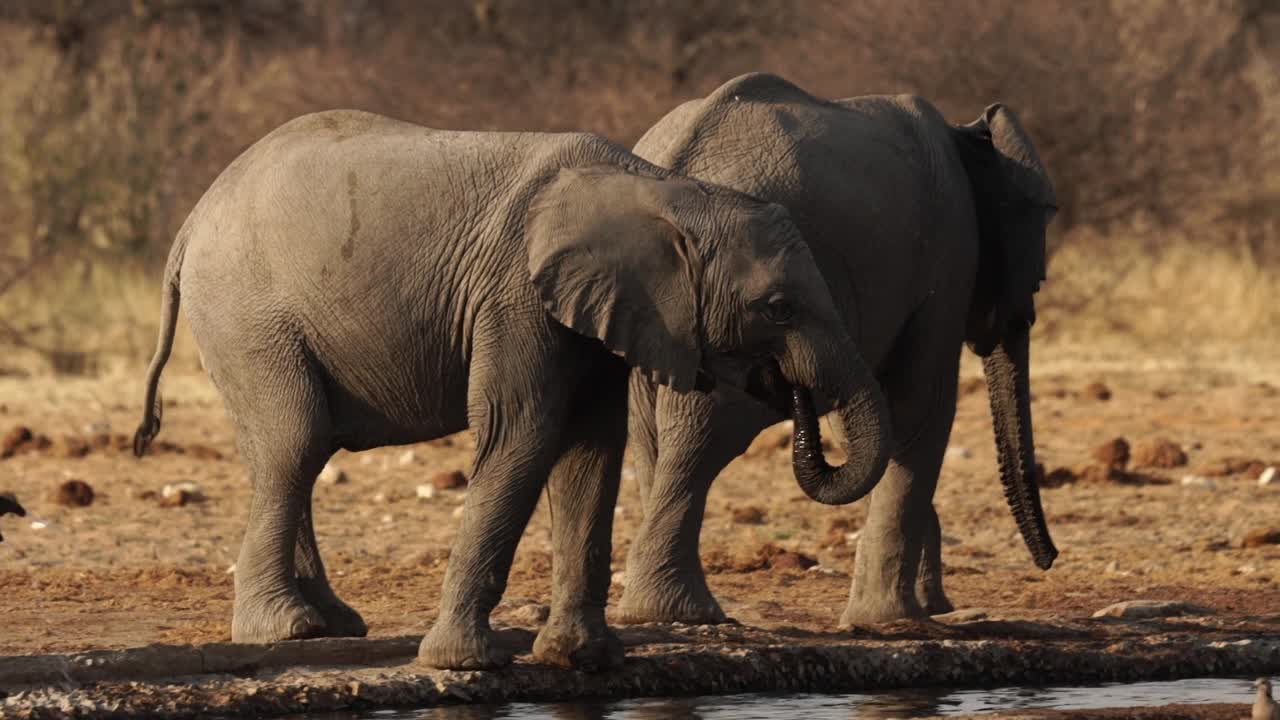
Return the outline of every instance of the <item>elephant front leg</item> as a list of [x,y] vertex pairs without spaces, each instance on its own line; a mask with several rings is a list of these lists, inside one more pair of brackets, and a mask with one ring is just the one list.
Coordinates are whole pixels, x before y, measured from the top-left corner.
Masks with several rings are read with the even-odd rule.
[[867,521],[859,536],[849,602],[840,620],[841,627],[921,617],[950,611],[952,607],[942,589],[941,530],[932,501],[954,417],[954,395],[953,391],[948,397],[939,397],[930,406],[933,410],[908,446],[896,453],[884,477],[871,495]]
[[605,622],[605,614],[611,577],[611,534],[627,434],[626,366],[610,358],[583,385],[591,390],[588,397],[579,397],[570,425],[566,430],[564,449],[551,472],[547,488],[554,548],[551,614],[534,643],[534,657],[542,662],[594,672],[622,665],[624,654],[622,643]]
[[644,518],[630,547],[626,567],[626,581],[619,614],[621,623],[680,622],[691,624],[714,624],[729,621],[708,586],[699,555],[699,541],[709,487],[724,467],[745,450],[758,431],[775,420],[768,410],[749,401],[735,402],[720,392],[677,394],[662,388],[658,389],[655,428],[658,443],[657,458],[644,500]]

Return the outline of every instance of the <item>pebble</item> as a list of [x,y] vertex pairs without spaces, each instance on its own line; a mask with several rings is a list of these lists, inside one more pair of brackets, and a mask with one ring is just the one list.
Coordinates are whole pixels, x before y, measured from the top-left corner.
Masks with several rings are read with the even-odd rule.
[[548,605],[537,603],[528,603],[512,611],[508,616],[509,621],[515,625],[524,626],[536,626],[544,624],[549,617],[550,609]]
[[420,499],[425,500],[429,500],[434,498],[436,494],[436,489],[433,485],[427,484],[421,484],[416,487],[416,496]]
[[459,505],[452,513],[452,517],[456,519],[462,517],[465,511],[465,505]]
[[1280,473],[1275,466],[1270,466],[1262,471],[1258,478],[1258,486],[1266,486],[1277,483],[1280,478],[1277,477]]
[[962,446],[949,446],[944,453],[944,461],[965,460],[970,459],[973,454],[969,448]]
[[398,464],[401,466],[407,466],[415,463],[417,459],[416,452],[412,449],[407,449],[398,457]]
[[468,482],[464,473],[459,470],[453,470],[436,474],[430,479],[430,483],[438,490],[446,490],[463,489],[467,487]]
[[327,485],[333,485],[344,484],[349,481],[348,475],[344,470],[333,463],[329,461],[319,474],[317,479],[320,484]]
[[1181,478],[1180,484],[1185,487],[1194,487],[1209,490],[1216,490],[1216,484],[1212,479],[1204,476],[1194,475],[1186,475]]
[[179,493],[184,492],[196,497],[202,497],[201,488],[196,484],[192,482],[180,482],[182,483],[166,484],[162,489],[161,495],[166,498],[171,497]]
[[229,565],[224,574],[232,575],[236,572],[236,563],[231,563],[233,564]]
[[48,527],[48,523],[41,521],[31,521],[30,527],[34,530],[40,530],[44,529]]
[[1129,619],[1139,619],[1168,617],[1186,615],[1208,615],[1212,614],[1210,610],[1181,601],[1161,600],[1132,600],[1115,603],[1093,613],[1094,618],[1111,617]]

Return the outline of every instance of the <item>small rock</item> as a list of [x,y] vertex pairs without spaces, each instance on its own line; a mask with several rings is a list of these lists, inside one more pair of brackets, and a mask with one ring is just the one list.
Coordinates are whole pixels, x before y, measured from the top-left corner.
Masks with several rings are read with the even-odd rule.
[[451,516],[456,519],[460,519],[463,515],[465,511],[465,505],[460,505],[452,512]]
[[530,603],[517,608],[508,614],[508,619],[513,625],[528,627],[540,626],[545,623],[549,616],[550,609],[548,605],[537,603]]
[[88,483],[80,480],[68,480],[58,486],[53,499],[55,503],[67,507],[86,507],[92,504],[94,497],[94,491]]
[[1270,466],[1263,470],[1259,476],[1257,481],[1259,486],[1266,486],[1277,483],[1280,478],[1277,477],[1280,473],[1275,466]]
[[1113,604],[1094,613],[1094,618],[1109,617],[1128,619],[1142,619],[1168,617],[1189,615],[1194,616],[1201,616],[1213,614],[1210,610],[1179,601],[1159,600],[1131,600]]
[[235,573],[236,568],[236,564],[232,563],[226,570],[224,574],[231,575]]
[[398,457],[398,464],[401,466],[407,466],[416,463],[417,458],[416,453],[413,449],[407,449]]
[[1124,470],[1130,458],[1130,444],[1122,437],[1117,437],[1099,446],[1093,450],[1092,457],[1105,466]]
[[1250,532],[1245,535],[1241,543],[1242,548],[1253,548],[1262,547],[1268,545],[1280,545],[1280,528],[1269,528],[1255,530]]
[[765,511],[756,506],[748,506],[744,507],[734,508],[732,512],[732,519],[734,523],[759,525],[765,523]]
[[1131,456],[1131,462],[1136,467],[1150,467],[1167,469],[1185,466],[1188,460],[1186,453],[1178,444],[1162,438],[1141,443],[1134,447]]
[[36,530],[40,530],[44,529],[48,527],[48,523],[43,521],[32,521],[30,524],[31,529]]
[[969,448],[962,446],[949,446],[944,453],[944,461],[949,461],[966,460],[972,458],[972,452]]
[[183,483],[168,484],[163,487],[160,495],[159,506],[164,507],[180,507],[192,503],[202,501],[204,497],[199,486],[190,482],[181,482]]
[[1084,387],[1082,392],[1086,398],[1101,401],[1106,401],[1111,399],[1112,393],[1110,389],[1104,384],[1100,382],[1093,382]]
[[429,500],[434,498],[436,494],[436,489],[433,485],[425,484],[421,484],[416,487],[416,496],[420,499],[425,500]]
[[438,490],[451,490],[465,488],[468,483],[466,476],[461,470],[453,470],[436,474],[431,478],[430,482],[433,487]]
[[392,523],[394,519],[391,514],[385,514],[381,516],[381,522],[384,524],[388,524]]
[[1191,487],[1209,490],[1216,490],[1216,483],[1210,478],[1197,475],[1186,475],[1181,478],[1180,484],[1185,487]]
[[341,468],[332,462],[328,462],[324,467],[317,477],[317,481],[321,484],[326,485],[333,485],[346,484],[349,480],[347,473]]
[[34,436],[30,428],[23,426],[17,426],[13,428],[0,439],[0,458],[7,458],[12,456],[23,446],[29,443],[33,440]]
[[68,459],[82,458],[88,454],[90,450],[88,443],[80,437],[68,435],[60,437],[54,444],[54,452],[57,456]]

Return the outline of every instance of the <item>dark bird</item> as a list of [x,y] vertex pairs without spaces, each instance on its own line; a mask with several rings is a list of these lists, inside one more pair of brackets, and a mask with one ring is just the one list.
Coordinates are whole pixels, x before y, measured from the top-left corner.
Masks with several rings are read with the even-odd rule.
[[[12,495],[0,495],[0,517],[9,514],[14,514],[20,517],[24,517],[27,513]],[[3,541],[3,536],[0,534],[0,541]]]

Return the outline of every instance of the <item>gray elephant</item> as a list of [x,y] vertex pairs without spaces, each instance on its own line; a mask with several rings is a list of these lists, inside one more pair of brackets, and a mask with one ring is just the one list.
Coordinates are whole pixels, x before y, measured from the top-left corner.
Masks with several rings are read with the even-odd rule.
[[[830,101],[815,98],[781,77],[751,73],[730,81],[704,98],[683,103],[653,126],[633,148],[639,156],[683,174],[736,189],[787,206],[814,256],[861,357],[848,358],[853,367],[872,366],[889,404],[895,445],[886,477],[875,490],[857,548],[851,596],[840,622],[847,625],[942,613],[953,608],[943,591],[939,523],[932,499],[954,417],[960,348],[966,341],[985,361],[1002,483],[1016,523],[1038,566],[1047,570],[1057,555],[1040,509],[1028,391],[1028,331],[1035,319],[1033,296],[1045,274],[1045,229],[1055,210],[1055,193],[1030,141],[1010,109],[994,104],[969,126],[952,126],[926,101],[910,96],[872,96]],[[708,589],[697,552],[707,491],[716,476],[764,427],[790,415],[784,392],[763,404],[733,389],[677,395],[636,374],[631,383],[630,433],[645,517],[629,550],[621,615],[625,621],[721,622],[727,618]],[[811,417],[796,416],[793,453],[801,477],[817,464]],[[883,428],[844,424],[847,445],[866,455],[877,451]],[[756,398],[778,388],[766,383]]]
[[588,669],[620,662],[622,647],[605,624],[612,520],[626,438],[627,385],[631,368],[678,393],[720,385],[744,387],[768,363],[807,400],[810,392],[840,408],[872,440],[849,449],[849,463],[815,480],[833,495],[867,491],[888,461],[888,410],[869,369],[847,360],[857,353],[806,245],[783,207],[663,171],[602,138],[586,135],[443,132],[362,112],[336,111],[303,116],[270,133],[233,162],[202,197],[177,236],[165,271],[159,343],[147,376],[144,418],[134,438],[138,456],[160,430],[157,384],[171,350],[180,295],[204,362],[231,416],[253,483],[253,497],[235,576],[234,641],[262,641],[366,633],[365,622],[330,589],[310,516],[313,481],[332,452],[419,442],[471,428],[477,439],[472,480],[445,577],[439,615],[420,647],[420,659],[441,668],[493,668],[512,659],[488,624],[505,586],[515,549],[544,486],[549,486],[554,542],[552,613],[533,650],[544,661]]

